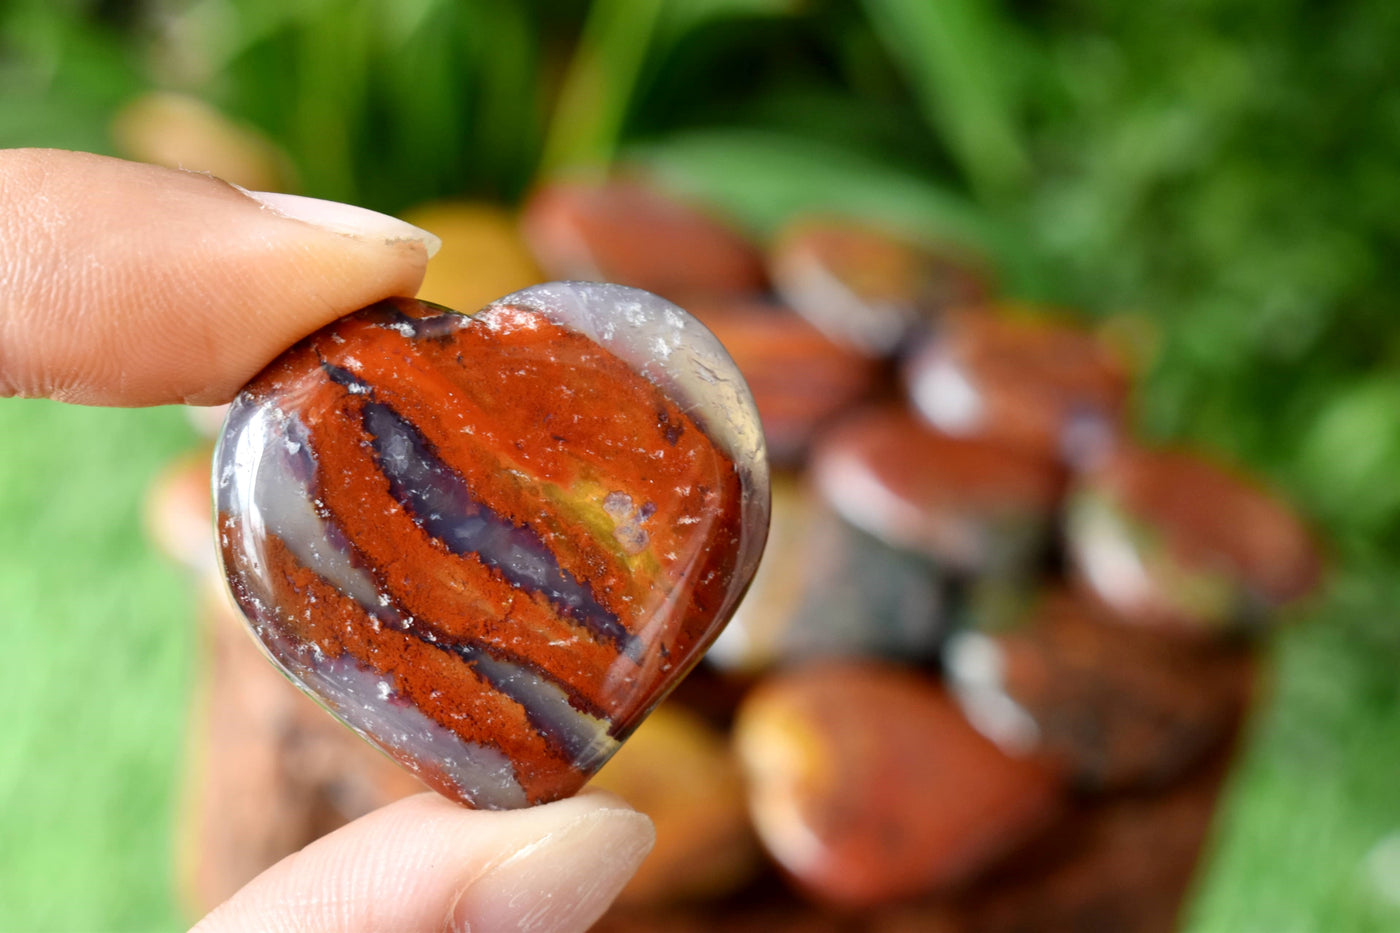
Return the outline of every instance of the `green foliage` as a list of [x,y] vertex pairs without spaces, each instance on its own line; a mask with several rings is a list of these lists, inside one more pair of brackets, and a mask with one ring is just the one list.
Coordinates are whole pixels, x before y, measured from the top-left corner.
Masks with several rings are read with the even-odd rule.
[[[1397,275],[1380,259],[1398,245],[1400,180],[1376,169],[1400,153],[1388,62],[1400,49],[1394,9],[1376,1],[1318,7],[1303,3],[1194,3],[1130,7],[1092,1],[1055,7],[1055,16],[1041,22],[1043,61],[1032,136],[1042,172],[1021,226],[1035,237],[1034,252],[1057,269],[1055,291],[1065,300],[1094,311],[1143,310],[1159,323],[1163,346],[1141,407],[1145,428],[1156,437],[1196,437],[1262,467],[1294,490],[1326,522],[1346,551],[1400,553],[1400,511],[1384,483],[1357,489],[1358,466],[1337,464],[1339,476],[1349,473],[1350,489],[1340,496],[1316,446],[1340,431],[1343,405],[1354,433],[1364,407],[1376,436],[1330,452],[1335,461],[1377,455],[1400,416],[1394,394],[1369,392],[1366,402],[1341,400],[1387,372],[1396,358]],[[1385,454],[1392,470],[1400,466],[1393,446]]]
[[36,145],[104,152],[111,150],[106,128],[112,111],[141,88],[142,84],[135,52],[112,27],[71,16],[63,3],[45,4],[43,0],[17,0],[0,6],[0,134],[0,147]]
[[0,853],[0,930],[175,930],[182,920],[174,898],[175,803],[181,772],[194,635],[189,591],[173,568],[142,539],[140,508],[146,486],[161,466],[190,443],[190,430],[176,409],[119,411],[11,399],[0,405],[0,430],[8,440],[0,464],[0,603],[4,608],[4,676],[0,678],[0,720],[7,725],[0,749]]
[[964,174],[978,192],[991,201],[1021,194],[1031,169],[1023,141],[1019,115],[1009,92],[1009,71],[1018,38],[990,0],[864,0],[878,35],[893,55],[911,85],[926,121],[946,139]]
[[292,153],[305,193],[395,210],[424,199],[451,194],[507,199],[517,196],[531,176],[542,131],[540,38],[528,8],[507,0],[421,0],[405,4],[328,0],[313,4],[267,4],[251,1],[221,6],[226,23],[190,13],[194,41],[214,46],[199,72],[180,77],[233,114],[263,128]]
[[1400,657],[1400,628],[1394,623],[1400,583],[1390,564],[1366,564],[1341,571],[1328,599],[1307,625],[1287,631],[1275,644],[1268,687],[1275,694],[1258,720],[1226,801],[1227,822],[1209,871],[1204,874],[1188,928],[1195,933],[1312,933],[1319,931],[1382,933],[1400,928],[1400,874],[1376,858],[1382,849],[1400,839],[1400,798],[1394,791],[1400,769],[1400,682],[1395,675],[1395,660]]
[[888,166],[859,152],[789,135],[750,129],[681,132],[652,147],[638,146],[629,151],[630,159],[649,168],[671,188],[703,198],[726,210],[760,238],[771,234],[794,216],[804,212],[822,212],[869,218],[933,238],[993,249],[1003,235],[989,223],[989,217],[963,194],[929,178]]
[[615,159],[615,147],[663,7],[661,0],[596,0],[562,86],[544,155],[544,168],[587,166],[603,170]]

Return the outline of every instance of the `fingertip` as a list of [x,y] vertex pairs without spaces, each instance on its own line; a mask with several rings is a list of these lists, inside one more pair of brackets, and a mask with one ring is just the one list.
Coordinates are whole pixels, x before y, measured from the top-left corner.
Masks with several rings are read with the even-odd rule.
[[87,404],[136,405],[224,402],[285,348],[329,321],[386,297],[416,293],[436,237],[391,218],[347,205],[271,195],[271,206],[212,176],[51,149],[0,152],[0,278],[7,286],[0,300],[0,391],[9,395],[46,396]]
[[452,906],[446,929],[455,933],[489,930],[494,931],[550,930],[565,933],[587,930],[607,910],[653,848],[656,834],[651,820],[609,794],[599,794],[576,799],[574,807],[556,809],[553,818],[568,817],[559,825],[485,871],[464,889]]
[[432,258],[441,248],[441,239],[432,233],[394,217],[350,204],[283,193],[251,191],[234,185],[238,191],[278,216],[306,223],[323,230],[372,243],[379,242],[389,245],[400,243],[414,243],[422,246],[427,260]]

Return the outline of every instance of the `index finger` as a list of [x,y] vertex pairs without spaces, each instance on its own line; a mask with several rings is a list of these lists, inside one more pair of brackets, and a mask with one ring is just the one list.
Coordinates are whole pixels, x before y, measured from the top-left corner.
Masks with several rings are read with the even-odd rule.
[[415,293],[437,238],[393,218],[347,205],[290,196],[248,193],[210,176],[60,150],[0,150],[0,396],[47,397],[84,404],[143,406],[170,403],[214,404],[226,401],[279,352],[323,324],[382,298]]

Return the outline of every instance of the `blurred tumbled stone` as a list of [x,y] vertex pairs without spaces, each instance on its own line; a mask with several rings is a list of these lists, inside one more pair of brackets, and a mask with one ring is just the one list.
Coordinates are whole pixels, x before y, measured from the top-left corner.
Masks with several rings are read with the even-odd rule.
[[541,268],[551,278],[610,282],[644,289],[675,301],[702,292],[753,292],[767,287],[761,256],[745,239],[715,218],[636,180],[614,180],[605,182],[555,181],[536,190],[523,209],[521,224],[527,242]]
[[1035,455],[1061,457],[1073,463],[1088,463],[1110,445],[1118,433],[1130,384],[1124,360],[1102,339],[1087,329],[1040,314],[1027,313],[1016,308],[1000,307],[971,311],[960,308],[944,316],[939,327],[925,337],[906,362],[905,373],[912,405],[935,427],[950,435],[980,438],[1016,446]]
[[525,244],[515,218],[502,208],[484,203],[460,201],[441,201],[420,205],[404,213],[403,219],[438,236],[442,245],[428,266],[417,294],[418,299],[455,308],[479,308],[500,296],[525,288],[547,278],[539,269]]
[[147,493],[144,512],[146,531],[153,544],[166,556],[196,573],[213,573],[217,571],[217,556],[213,541],[213,510],[209,487],[212,447],[203,446],[172,461],[157,475]]
[[1197,633],[1217,633],[1265,627],[1279,608],[1310,593],[1321,579],[1321,558],[1311,534],[1292,508],[1253,479],[1185,450],[1151,450],[1124,447],[1082,480],[1068,502],[1066,528],[1069,551],[1080,582],[1130,623]]
[[625,904],[616,906],[590,929],[590,933],[739,933],[858,933],[862,926],[803,902],[778,898],[769,898],[777,903],[724,903],[681,910],[640,910]]
[[712,663],[726,670],[754,672],[782,662],[819,657],[873,656],[906,661],[926,661],[936,657],[948,624],[947,584],[942,574],[922,555],[895,548],[851,525],[831,510],[805,481],[781,474],[774,481],[770,542],[755,579],[731,621],[706,656]]
[[952,637],[944,656],[947,676],[970,721],[1012,754],[1049,756],[1062,764],[1082,788],[1101,789],[1137,785],[1161,786],[1175,778],[1223,739],[1245,703],[1251,680],[1249,654],[1235,647],[1188,642],[1153,631],[1121,625],[1092,600],[1062,591],[1043,593],[1016,626],[1003,631],[965,631]]
[[1117,933],[1174,933],[1182,929],[1193,885],[1205,860],[1221,787],[1232,756],[1233,742],[1225,742],[1179,781],[1156,793],[1109,795],[1077,811],[1010,864],[961,902],[957,929],[965,933],[1080,933],[1106,931]]
[[872,356],[890,355],[916,331],[935,322],[946,308],[983,304],[990,292],[985,275],[972,260],[952,249],[936,249],[893,231],[845,219],[812,217],[795,220],[780,232],[769,252],[769,270],[776,289],[797,311],[830,336]]
[[1045,548],[1064,481],[1063,471],[1054,462],[975,439],[959,438],[936,432],[901,407],[885,407],[855,414],[821,437],[813,452],[812,474],[824,498],[850,523],[888,544],[927,555],[944,567],[960,573],[1023,573]]
[[654,848],[619,897],[620,904],[651,905],[724,896],[748,880],[758,867],[758,846],[749,826],[741,776],[726,736],[677,703],[669,702],[656,710],[591,782],[591,786],[616,793],[652,819],[657,834]]
[[204,172],[253,191],[284,191],[295,187],[292,162],[271,139],[250,125],[237,121],[198,98],[181,93],[149,92],[127,103],[114,116],[111,127],[112,140],[123,157],[186,171]]
[[897,667],[867,661],[824,662],[774,675],[755,689],[737,715],[734,738],[748,781],[750,806],[755,826],[768,851],[802,888],[821,901],[848,907],[867,906],[968,881],[1054,819],[1060,805],[1060,782],[1053,769],[1008,756],[967,724],[952,700],[933,683]]

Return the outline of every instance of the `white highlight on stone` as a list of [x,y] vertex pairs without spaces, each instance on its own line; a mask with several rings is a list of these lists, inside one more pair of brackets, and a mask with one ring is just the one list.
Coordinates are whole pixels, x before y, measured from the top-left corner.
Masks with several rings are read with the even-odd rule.
[[1130,527],[1114,507],[1100,496],[1090,493],[1080,493],[1067,509],[1067,538],[1081,571],[1096,590],[1114,606],[1135,607],[1150,605],[1154,598],[1155,588],[1150,574],[1143,562]]
[[981,428],[985,416],[984,405],[976,387],[969,380],[965,372],[952,360],[941,353],[927,362],[910,387],[912,398],[917,408],[930,423],[949,434],[963,436],[974,434]]
[[1006,694],[1004,687],[1004,659],[1000,649],[992,639],[975,632],[962,632],[951,637],[945,649],[946,668],[952,684],[953,692],[969,721],[975,728],[1010,754],[1023,755],[1031,753],[1041,740],[1039,727],[1029,713]]

